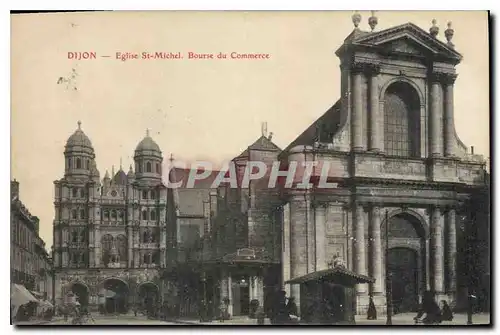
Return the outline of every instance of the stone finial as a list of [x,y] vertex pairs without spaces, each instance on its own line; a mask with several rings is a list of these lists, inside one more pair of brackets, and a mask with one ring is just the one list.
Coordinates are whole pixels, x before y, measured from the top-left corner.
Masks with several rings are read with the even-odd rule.
[[446,29],[444,33],[447,40],[447,42],[448,46],[453,47],[454,47],[454,44],[452,43],[452,39],[454,35],[454,30],[452,27],[452,23],[450,20],[447,25],[448,28]]
[[147,137],[151,136],[148,134],[150,134],[150,130],[148,129],[146,129],[146,137]]
[[433,19],[432,22],[432,26],[429,31],[431,35],[435,38],[436,38],[439,32],[439,26],[438,28],[436,19]]
[[105,175],[106,176],[103,178],[108,179],[111,177],[109,177],[109,173],[108,170],[106,170]]
[[369,25],[371,29],[371,31],[374,31],[375,28],[378,23],[378,19],[375,15],[375,11],[373,9],[371,12],[371,16],[368,20]]
[[268,138],[271,142],[273,137],[273,132],[270,132]]
[[133,168],[131,163],[130,165],[129,170],[129,172],[133,172]]
[[78,130],[81,130],[81,123],[83,123],[79,120],[77,123],[78,127]]
[[359,24],[360,23],[362,18],[360,14],[356,11],[352,16],[352,21],[356,29],[360,29],[358,28]]
[[173,162],[174,160],[173,152],[172,154],[171,152],[170,159],[169,158],[170,162]]

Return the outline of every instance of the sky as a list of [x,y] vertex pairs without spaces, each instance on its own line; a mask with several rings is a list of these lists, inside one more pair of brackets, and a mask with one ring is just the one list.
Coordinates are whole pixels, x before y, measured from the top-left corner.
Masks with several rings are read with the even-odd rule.
[[[353,29],[352,12],[340,11],[306,12],[158,12],[73,13],[16,15],[11,17],[11,178],[20,181],[20,198],[32,214],[40,217],[40,234],[49,249],[52,244],[52,225],[54,214],[54,181],[64,177],[64,146],[68,138],[77,128],[77,121],[82,121],[82,130],[89,136],[95,150],[97,166],[103,178],[105,170],[118,169],[122,159],[125,172],[133,161],[133,151],[148,129],[167,159],[172,152],[176,159],[186,161],[209,160],[217,164],[236,156],[261,135],[261,123],[266,122],[276,144],[284,148],[338,100],[340,93],[340,76],[339,61],[334,52]],[[466,145],[475,147],[475,153],[489,155],[489,57],[487,13],[478,11],[417,12],[381,11],[376,13],[379,21],[376,31],[411,22],[428,31],[434,18],[440,29],[438,38],[443,41],[447,22],[452,21],[455,48],[465,57],[457,67],[458,78],[455,84],[455,126],[459,137]],[[203,59],[187,59],[187,52],[202,53],[267,53],[271,58],[263,60]],[[141,60],[115,60],[115,53],[157,52],[180,52],[186,55],[185,59]],[[68,59],[68,52],[95,51],[98,59],[88,60]],[[362,11],[361,30],[368,30],[369,12]],[[71,78],[74,69],[76,75],[69,83],[58,78]]]

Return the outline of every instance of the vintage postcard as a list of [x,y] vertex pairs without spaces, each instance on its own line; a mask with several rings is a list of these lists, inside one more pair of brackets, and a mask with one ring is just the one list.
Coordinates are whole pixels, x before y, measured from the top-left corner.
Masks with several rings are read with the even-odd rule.
[[11,13],[11,300],[11,323],[18,325],[370,325],[490,325],[490,280],[489,13],[485,11],[396,12],[384,11],[249,12],[183,11]]

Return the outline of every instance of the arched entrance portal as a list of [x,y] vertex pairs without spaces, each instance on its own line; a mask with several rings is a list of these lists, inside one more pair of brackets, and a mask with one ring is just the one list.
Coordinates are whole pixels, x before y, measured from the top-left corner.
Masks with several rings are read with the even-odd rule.
[[81,283],[73,283],[70,288],[72,293],[76,296],[76,300],[82,307],[86,307],[88,306],[89,296],[89,291],[86,285],[85,285]]
[[392,302],[394,313],[414,312],[418,309],[419,301],[419,296],[423,288],[422,281],[424,277],[425,251],[425,232],[418,219],[406,213],[402,213],[393,217],[389,220],[389,241],[388,270],[391,277]]
[[140,285],[138,289],[138,300],[141,308],[145,310],[150,310],[151,307],[157,305],[159,301],[159,289],[157,285],[151,282],[147,282]]
[[107,314],[122,314],[127,313],[128,309],[128,305],[129,289],[127,284],[123,281],[119,279],[114,278],[110,278],[103,282],[103,288],[100,293],[104,301],[104,312]]

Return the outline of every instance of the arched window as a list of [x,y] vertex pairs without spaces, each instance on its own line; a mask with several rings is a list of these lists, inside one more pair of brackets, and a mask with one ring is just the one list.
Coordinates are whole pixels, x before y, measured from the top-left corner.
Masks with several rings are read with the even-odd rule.
[[80,209],[80,219],[85,219],[85,209]]
[[156,191],[155,190],[151,190],[150,195],[151,199],[156,199]]
[[145,190],[143,190],[142,193],[142,198],[144,199],[148,199],[148,192]]
[[146,172],[152,172],[152,166],[151,162],[148,161],[146,164]]
[[79,235],[77,231],[72,231],[72,242],[74,243],[78,242],[79,238],[79,236],[77,235]]
[[154,208],[153,210],[151,210],[150,216],[151,220],[156,220],[156,213]]
[[148,220],[148,214],[147,210],[143,210],[142,215],[142,219],[144,220]]
[[122,220],[124,219],[124,213],[121,209],[119,212],[119,219]]
[[389,86],[386,91],[384,99],[385,100],[384,109],[384,144],[385,152],[389,155],[407,157],[416,157],[420,155],[420,106],[418,94],[412,86],[403,82],[397,82]]
[[159,163],[156,163],[156,173],[161,174],[161,170],[160,165]]
[[117,219],[117,215],[116,210],[112,210],[111,212],[111,216],[112,220],[116,220]]
[[76,220],[77,218],[77,210],[75,209],[73,209],[71,213],[72,213],[71,216],[73,220]]
[[136,171],[137,169],[139,173],[142,173],[143,169],[142,168],[142,163],[141,161],[137,164]]
[[72,191],[72,197],[76,198],[77,196],[78,198],[78,190],[77,188],[73,188]]
[[80,233],[80,242],[86,242],[86,230],[82,230]]
[[90,162],[87,158],[86,163],[86,169],[89,170]]
[[68,169],[71,169],[72,165],[71,164],[71,158],[69,158],[68,157],[67,162]]
[[106,210],[103,212],[104,220],[109,220],[109,212],[110,211]]
[[85,198],[85,190],[84,189],[80,189],[80,196],[81,198]]
[[81,159],[79,158],[77,158],[76,161],[76,167],[77,169],[81,169],[82,167]]

